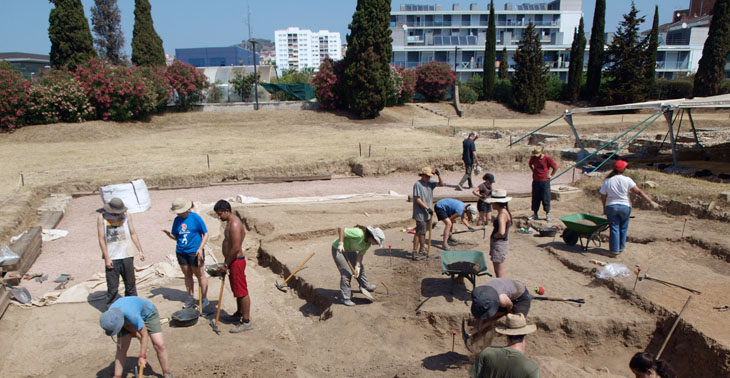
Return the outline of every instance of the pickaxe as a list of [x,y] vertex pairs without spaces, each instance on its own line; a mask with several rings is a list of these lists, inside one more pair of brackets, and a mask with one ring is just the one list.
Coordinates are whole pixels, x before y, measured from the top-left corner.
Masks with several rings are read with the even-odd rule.
[[313,251],[295,270],[295,271],[290,274],[283,283],[284,284],[279,284],[277,280],[275,284],[276,288],[283,292],[286,292],[286,288],[284,287],[291,278],[304,267],[305,264],[313,257],[315,253]]
[[667,281],[666,281],[652,277],[645,273],[644,277],[640,277],[639,279],[640,281],[644,279],[645,279],[658,282],[663,284],[680,288],[699,295],[701,292],[678,284]]
[[551,297],[541,296],[536,296],[532,298],[535,300],[554,301],[573,302],[581,304],[585,304],[585,300],[581,298],[574,299],[568,298]]

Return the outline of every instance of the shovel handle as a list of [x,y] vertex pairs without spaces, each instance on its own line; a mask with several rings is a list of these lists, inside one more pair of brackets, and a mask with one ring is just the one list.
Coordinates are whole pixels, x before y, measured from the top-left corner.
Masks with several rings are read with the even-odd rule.
[[579,303],[584,304],[585,300],[582,298],[574,299],[568,298],[548,297],[540,296],[536,296],[532,298],[535,300],[554,301],[563,301]]
[[226,275],[224,274],[221,279],[221,287],[220,291],[219,298],[216,315],[215,324],[216,328],[217,328],[219,320],[221,307],[222,301],[222,296],[225,284],[225,279]]
[[[198,307],[202,314],[202,283],[200,279],[198,279],[199,287],[199,305]],[[199,255],[197,258],[197,265],[198,269],[201,269],[201,274],[201,275],[206,273],[204,272],[201,268],[201,259]]]
[[313,251],[295,270],[295,271],[290,274],[282,284],[281,286],[285,286],[288,281],[298,272],[302,269],[307,262],[313,257],[315,253]]

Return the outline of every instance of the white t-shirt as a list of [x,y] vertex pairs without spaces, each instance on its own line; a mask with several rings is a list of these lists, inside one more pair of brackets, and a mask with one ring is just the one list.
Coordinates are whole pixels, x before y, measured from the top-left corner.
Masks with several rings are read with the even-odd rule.
[[111,260],[117,260],[130,257],[134,257],[134,250],[132,246],[127,218],[125,214],[116,215],[103,212],[104,224],[104,232],[107,249],[108,254]]
[[636,186],[635,182],[629,177],[619,174],[605,180],[602,185],[599,191],[601,195],[607,195],[606,206],[613,205],[625,205],[631,207],[631,203],[629,197],[629,191]]

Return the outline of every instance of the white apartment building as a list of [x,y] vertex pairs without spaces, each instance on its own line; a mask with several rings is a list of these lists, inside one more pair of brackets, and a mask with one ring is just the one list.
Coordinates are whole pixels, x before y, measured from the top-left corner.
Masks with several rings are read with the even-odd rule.
[[290,27],[284,30],[275,30],[276,65],[278,70],[293,69],[300,70],[311,67],[317,70],[323,60],[328,57],[334,60],[342,59],[340,32],[331,32],[327,30],[322,30],[315,32],[305,29],[300,29],[297,27]]
[[[430,5],[401,5],[399,10],[391,12],[390,20],[393,42],[393,55],[392,64],[413,68],[433,60],[446,63],[452,66],[462,82],[475,74],[483,72],[485,42],[489,19],[489,3],[485,1],[486,5],[471,3],[467,9],[462,9],[458,3],[452,5],[450,10],[443,10],[440,4]],[[522,33],[529,23],[533,23],[540,35],[546,62],[550,67],[550,71],[565,79],[568,71],[569,53],[573,38],[573,32],[578,27],[582,12],[582,0],[554,0],[519,4],[506,3],[503,10],[495,9],[495,25],[497,29],[497,67],[504,62],[511,68],[515,65],[512,58],[522,37]],[[507,48],[507,57],[501,57],[504,46]]]

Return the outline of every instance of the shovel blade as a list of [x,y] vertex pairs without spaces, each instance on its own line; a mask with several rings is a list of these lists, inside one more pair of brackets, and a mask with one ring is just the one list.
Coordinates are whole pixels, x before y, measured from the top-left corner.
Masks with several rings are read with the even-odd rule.
[[283,292],[286,292],[287,291],[286,287],[283,286],[278,283],[278,281],[276,281],[275,285],[277,289]]
[[471,348],[469,338],[472,336],[466,332],[465,322],[465,318],[462,318],[461,328],[462,334],[462,338],[465,346],[470,353],[474,353],[473,352]]

